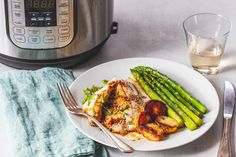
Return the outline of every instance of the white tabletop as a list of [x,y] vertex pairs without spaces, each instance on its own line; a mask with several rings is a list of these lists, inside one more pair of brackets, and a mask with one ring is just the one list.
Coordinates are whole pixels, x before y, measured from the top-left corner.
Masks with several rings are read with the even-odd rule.
[[[201,12],[211,12],[224,15],[232,21],[233,27],[226,45],[226,49],[221,64],[221,72],[216,75],[206,76],[216,89],[220,97],[222,110],[223,85],[225,80],[231,81],[236,88],[236,43],[236,29],[234,29],[234,25],[236,22],[236,0],[115,0],[114,16],[114,20],[119,23],[119,29],[118,34],[112,35],[100,53],[85,63],[77,66],[73,68],[76,77],[86,70],[98,64],[117,59],[131,57],[145,57],[162,58],[172,60],[190,66],[182,24],[183,20],[189,15]],[[222,129],[222,112],[220,112],[217,121],[209,131],[197,140],[189,144],[171,150],[152,152],[137,152],[130,154],[124,154],[115,149],[109,148],[109,151],[112,157],[122,156],[123,157],[157,157],[182,157],[186,156],[191,157],[209,157],[216,156]],[[10,148],[10,143],[14,141],[8,141],[4,131],[2,124],[0,120],[0,156],[14,157]],[[1,64],[0,64],[0,73],[13,69]]]

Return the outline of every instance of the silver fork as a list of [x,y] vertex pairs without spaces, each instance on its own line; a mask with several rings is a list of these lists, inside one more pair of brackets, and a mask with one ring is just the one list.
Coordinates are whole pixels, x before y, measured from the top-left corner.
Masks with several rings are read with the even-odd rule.
[[87,118],[92,120],[109,138],[119,150],[126,153],[130,153],[134,151],[134,149],[125,143],[117,137],[114,135],[105,127],[95,118],[84,112],[82,110],[77,103],[74,98],[67,85],[61,83],[57,83],[58,89],[62,100],[65,106],[68,110],[70,112],[73,114],[77,115],[81,115],[87,117]]

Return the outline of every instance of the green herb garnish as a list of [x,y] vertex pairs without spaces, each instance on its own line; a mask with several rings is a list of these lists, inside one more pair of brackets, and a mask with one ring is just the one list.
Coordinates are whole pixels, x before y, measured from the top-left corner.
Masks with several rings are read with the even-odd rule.
[[91,100],[95,95],[95,92],[99,90],[100,89],[102,88],[100,87],[98,87],[93,85],[91,88],[87,88],[83,90],[83,92],[85,96],[85,97],[82,102],[84,104],[87,100],[89,105],[90,102]]
[[121,111],[123,111],[129,108],[129,105],[126,103],[124,103],[119,107]]
[[122,111],[120,111],[118,112],[124,116],[128,115],[128,114]]
[[106,85],[109,81],[107,80],[102,80],[102,82],[101,80],[102,84]]
[[106,115],[112,115],[112,112],[107,109],[104,105],[102,105],[103,111],[104,111]]

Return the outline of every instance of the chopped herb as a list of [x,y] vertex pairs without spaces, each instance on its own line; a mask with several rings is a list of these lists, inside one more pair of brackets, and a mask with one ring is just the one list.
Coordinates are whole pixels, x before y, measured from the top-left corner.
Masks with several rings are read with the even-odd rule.
[[95,95],[95,92],[99,90],[100,89],[102,88],[100,87],[98,87],[93,85],[91,88],[87,88],[83,90],[83,92],[85,96],[85,97],[82,102],[84,104],[87,100],[89,105],[90,102],[91,100]]
[[88,106],[89,106],[91,101],[95,95],[96,94],[94,94],[90,96],[86,96],[83,100],[82,103],[85,104],[83,103],[88,102]]
[[124,116],[128,115],[128,114],[122,111],[120,111],[118,112]]
[[120,93],[119,92],[115,95],[114,99],[116,99],[120,97]]
[[99,103],[103,105],[105,104],[105,98],[104,93],[100,96],[102,97],[101,100],[98,101],[97,99],[96,103]]
[[102,97],[101,103],[104,104],[105,102],[105,97],[103,92]]
[[130,121],[126,124],[131,125],[134,123],[131,121]]
[[125,110],[129,108],[129,105],[127,103],[123,103],[120,107],[120,110],[124,111]]
[[101,80],[102,84],[106,85],[109,81],[107,80],[102,80],[102,82]]
[[104,105],[102,105],[103,111],[104,111],[106,115],[112,115],[112,112],[107,109]]

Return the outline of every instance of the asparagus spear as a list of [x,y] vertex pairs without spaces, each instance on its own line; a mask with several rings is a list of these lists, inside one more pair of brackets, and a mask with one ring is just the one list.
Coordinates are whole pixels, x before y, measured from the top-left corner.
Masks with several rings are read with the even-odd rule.
[[[144,91],[151,99],[156,100],[163,101],[155,91],[147,84],[139,73],[131,69],[131,72],[133,76],[138,82],[143,89]],[[167,104],[168,111],[167,109],[167,113],[169,116],[177,121],[179,125],[179,127],[182,127],[183,125],[183,121],[181,117],[170,107]]]
[[160,78],[172,87],[178,92],[180,93],[183,98],[184,98],[197,108],[197,109],[203,113],[206,113],[207,111],[206,107],[198,100],[195,98],[188,92],[176,82],[175,81],[171,79],[167,76],[161,73],[157,70],[155,70],[149,67],[141,66],[137,66],[139,67],[135,67],[134,70],[142,71],[145,72],[149,72],[147,73],[152,74],[157,77]]
[[199,117],[201,117],[199,118],[203,117],[203,114],[197,109],[188,102],[183,98],[182,98],[180,94],[173,89],[173,87],[172,87],[168,84],[163,81],[164,80],[159,79],[155,80],[158,81],[168,89],[179,101],[187,107],[195,114]]
[[182,109],[182,111],[186,113],[198,126],[201,126],[202,124],[202,120],[196,115],[187,107],[183,104],[171,94],[171,92],[167,89],[159,82],[155,80],[156,79],[147,75],[145,76],[150,78],[148,79],[151,79],[155,86],[156,85],[159,89],[163,90],[162,91],[169,99],[171,101],[175,104],[179,106],[180,109]]

